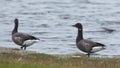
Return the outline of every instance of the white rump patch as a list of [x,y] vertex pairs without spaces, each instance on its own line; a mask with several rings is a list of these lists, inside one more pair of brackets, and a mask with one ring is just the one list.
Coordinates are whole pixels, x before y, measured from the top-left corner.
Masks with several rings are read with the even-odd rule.
[[106,49],[102,46],[95,46],[97,47],[93,47],[91,52],[97,52],[101,50]]
[[39,41],[40,40],[28,40],[24,41],[23,45],[29,46]]

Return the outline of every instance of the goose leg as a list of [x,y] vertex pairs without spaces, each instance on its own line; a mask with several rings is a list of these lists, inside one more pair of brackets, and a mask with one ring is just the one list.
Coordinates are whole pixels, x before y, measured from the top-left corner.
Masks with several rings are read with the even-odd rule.
[[23,50],[23,46],[21,46],[22,51]]
[[89,56],[87,57],[90,57],[90,53],[86,54]]
[[26,46],[24,46],[24,50],[26,50]]

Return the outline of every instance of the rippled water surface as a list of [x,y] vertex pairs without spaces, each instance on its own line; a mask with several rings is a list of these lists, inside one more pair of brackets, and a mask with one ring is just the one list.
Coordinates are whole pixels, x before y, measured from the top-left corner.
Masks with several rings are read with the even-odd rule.
[[[12,42],[11,37],[11,32],[14,26],[14,19],[17,18],[19,19],[19,32],[23,32],[28,33],[35,36],[40,38],[41,39],[40,42],[36,43],[33,45],[27,48],[27,50],[36,51],[41,53],[54,54],[68,54],[81,53],[81,51],[77,49],[76,44],[75,46],[75,41],[77,33],[77,29],[73,28],[74,27],[70,26],[78,22],[79,22],[83,24],[84,32],[84,38],[93,40],[94,41],[102,43],[106,45],[106,50],[101,51],[96,53],[96,54],[101,55],[112,56],[116,55],[120,55],[120,5],[120,0],[2,0],[0,3],[0,33],[0,46],[5,47],[19,48],[21,47],[17,45]],[[112,32],[108,31],[110,30],[115,30]]]

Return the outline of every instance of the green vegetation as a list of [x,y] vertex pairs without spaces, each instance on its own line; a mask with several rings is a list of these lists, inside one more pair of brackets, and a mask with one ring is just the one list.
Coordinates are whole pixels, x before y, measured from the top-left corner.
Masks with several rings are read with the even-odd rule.
[[33,54],[29,54],[23,55],[12,53],[1,53],[0,56],[0,68],[120,68],[120,58],[101,58],[89,57],[91,58],[85,57],[67,57],[63,58],[62,56],[62,58],[59,56],[54,56],[43,54],[36,54],[38,53]]

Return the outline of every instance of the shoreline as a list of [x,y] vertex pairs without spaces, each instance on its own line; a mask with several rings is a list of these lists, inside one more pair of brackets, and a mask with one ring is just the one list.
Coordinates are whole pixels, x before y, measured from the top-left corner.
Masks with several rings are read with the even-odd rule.
[[120,58],[109,58],[103,57],[105,58],[93,57],[88,57],[85,55],[81,55],[77,56],[73,54],[69,55],[71,54],[65,55],[53,55],[41,53],[39,53],[32,51],[28,51],[15,48],[12,48],[0,47],[0,68],[89,68],[87,67],[92,68],[97,68],[95,67],[102,68],[119,68],[120,64]]
[[0,47],[0,54],[3,53],[11,53],[21,55],[26,55],[34,53],[38,53],[37,52],[33,51],[22,50],[17,48],[10,48],[4,47]]
[[[42,54],[40,53],[39,53],[35,51],[26,50],[22,50],[18,48],[12,48],[4,47],[0,47],[0,54],[3,53],[11,53],[21,55],[35,54]],[[76,53],[72,54],[74,53],[70,54],[49,54],[47,55],[51,55],[63,58],[73,57],[78,58],[84,56],[86,57],[86,54],[78,53],[80,54]],[[115,55],[111,56],[105,55],[93,55],[95,54],[91,55],[91,57],[100,58],[120,58],[120,55]],[[41,53],[43,54],[45,53]]]

